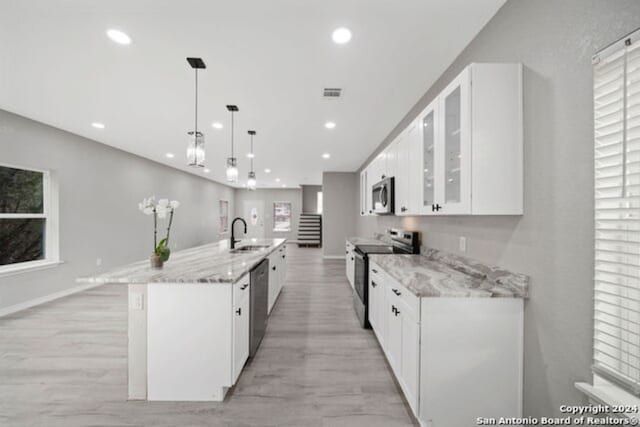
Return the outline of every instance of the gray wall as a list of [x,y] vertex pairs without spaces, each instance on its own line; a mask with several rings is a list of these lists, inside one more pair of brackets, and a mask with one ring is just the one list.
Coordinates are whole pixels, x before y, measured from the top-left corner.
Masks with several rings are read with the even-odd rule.
[[[242,189],[236,190],[235,207],[235,216],[243,217],[248,221],[248,216],[243,212],[244,208],[244,202],[249,200],[262,201],[264,204],[264,227],[265,233],[264,237],[269,238],[284,238],[292,240],[297,239],[297,234],[299,218],[302,211],[302,189],[259,189],[252,191]],[[277,201],[290,201],[292,204],[291,232],[274,232],[273,211],[274,208],[273,203]],[[237,226],[236,235],[241,237],[243,234],[240,226]]]
[[380,150],[424,108],[463,67],[472,62],[522,62],[525,67],[524,86],[525,116],[525,214],[521,217],[451,217],[431,218],[357,217],[358,235],[370,235],[391,226],[401,226],[422,231],[425,244],[456,253],[458,236],[466,236],[469,256],[528,274],[532,279],[531,297],[525,307],[525,350],[524,411],[527,416],[547,416],[557,414],[560,404],[584,403],[586,398],[573,387],[575,381],[590,381],[590,365],[592,360],[593,210],[593,133],[591,56],[598,50],[640,26],[640,3],[636,0],[509,0],[381,145]]
[[357,174],[350,172],[323,172],[323,228],[322,232],[324,256],[333,257],[337,256],[344,257],[345,253],[345,238],[356,235],[356,214],[359,207],[358,188],[359,182],[356,178]]
[[302,212],[316,214],[318,206],[317,205],[317,193],[322,191],[322,185],[302,185]]
[[152,218],[138,211],[137,203],[150,195],[180,200],[181,206],[176,212],[172,229],[172,249],[189,247],[218,240],[218,199],[229,199],[233,211],[234,190],[230,188],[127,153],[70,133],[0,110],[0,162],[12,165],[51,170],[57,176],[59,187],[60,256],[64,263],[51,269],[23,273],[0,278],[0,309],[75,287],[75,277],[97,272],[96,259],[102,258],[102,269],[148,258],[153,250]]

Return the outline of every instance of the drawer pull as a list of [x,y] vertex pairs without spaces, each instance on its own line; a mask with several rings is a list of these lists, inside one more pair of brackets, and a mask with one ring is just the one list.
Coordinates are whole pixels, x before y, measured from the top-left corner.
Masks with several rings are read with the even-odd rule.
[[372,268],[372,272],[377,274],[379,272],[377,270]]
[[401,294],[401,292],[396,289],[392,289],[392,291],[395,295],[400,296]]
[[372,287],[376,287],[377,285],[373,280],[371,283]]
[[250,284],[246,284],[244,285],[239,289],[244,290],[249,286],[249,285]]
[[239,308],[236,310],[236,314],[240,316],[241,314],[241,308]]

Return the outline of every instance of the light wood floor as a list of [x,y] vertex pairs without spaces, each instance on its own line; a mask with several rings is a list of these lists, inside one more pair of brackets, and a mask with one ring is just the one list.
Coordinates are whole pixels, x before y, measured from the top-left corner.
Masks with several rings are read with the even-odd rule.
[[0,319],[0,426],[349,426],[407,426],[413,423],[372,332],[359,328],[351,303],[351,290],[345,278],[343,261],[323,260],[319,249],[290,247],[287,282],[270,318],[266,335],[256,356],[245,368],[236,387],[222,403],[128,402],[126,375],[126,287],[115,285],[102,286]]

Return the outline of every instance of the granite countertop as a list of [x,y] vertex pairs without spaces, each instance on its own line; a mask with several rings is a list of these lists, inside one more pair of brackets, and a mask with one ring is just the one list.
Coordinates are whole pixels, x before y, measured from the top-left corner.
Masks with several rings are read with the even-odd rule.
[[229,241],[227,240],[174,252],[161,270],[151,269],[149,259],[113,269],[97,275],[78,278],[76,282],[91,283],[120,283],[124,284],[169,283],[234,283],[247,273],[261,261],[285,243],[287,239],[245,239],[236,244],[236,248],[247,245],[267,245],[267,247],[256,251],[233,253],[229,252]]
[[346,239],[346,240],[354,245],[373,245],[388,246],[390,243],[384,241],[377,238],[355,237],[350,237]]
[[500,297],[523,298],[528,298],[529,277],[522,274],[510,272],[501,268],[489,265],[464,257],[439,251],[434,249],[425,249],[422,255],[369,255],[370,260],[379,265],[389,276],[397,281],[418,297]]

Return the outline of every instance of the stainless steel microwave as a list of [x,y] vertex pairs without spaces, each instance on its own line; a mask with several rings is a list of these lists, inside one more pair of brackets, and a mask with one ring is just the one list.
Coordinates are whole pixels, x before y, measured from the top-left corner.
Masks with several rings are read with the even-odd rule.
[[372,204],[374,213],[380,215],[387,215],[394,214],[394,177],[388,177],[372,186]]

